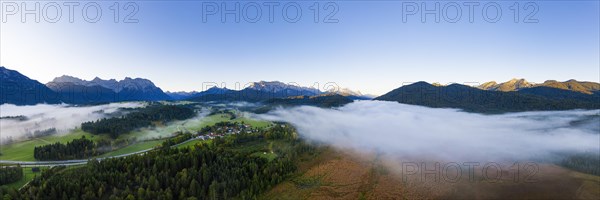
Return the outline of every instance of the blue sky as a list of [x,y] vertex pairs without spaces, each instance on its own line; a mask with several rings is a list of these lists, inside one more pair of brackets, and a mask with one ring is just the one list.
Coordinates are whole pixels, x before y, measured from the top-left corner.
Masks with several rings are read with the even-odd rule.
[[[474,8],[473,23],[469,22],[468,9],[463,2],[457,2],[462,12],[461,18],[454,24],[443,19],[456,17],[455,5],[447,1],[424,1],[426,9],[433,9],[436,3],[440,4],[440,22],[436,23],[433,15],[426,15],[426,22],[422,23],[420,13],[408,15],[403,23],[403,6],[416,5],[420,8],[422,2],[398,1],[336,1],[331,5],[325,1],[298,1],[302,15],[296,23],[285,21],[295,17],[294,7],[288,7],[288,19],[283,16],[285,1],[274,8],[273,23],[269,22],[266,1],[255,1],[261,8],[261,19],[255,23],[246,22],[243,17],[253,18],[256,12],[249,1],[226,1],[224,5],[231,9],[236,3],[240,3],[240,22],[236,23],[233,15],[226,15],[226,23],[221,21],[220,11],[215,15],[207,15],[203,23],[203,10],[214,4],[222,11],[223,2],[209,1],[134,1],[138,11],[134,17],[138,23],[123,23],[123,19],[134,8],[124,9],[125,2],[119,2],[119,23],[114,23],[114,12],[110,8],[116,1],[98,1],[103,14],[95,24],[84,21],[95,17],[95,12],[88,10],[88,18],[82,17],[83,7],[92,1],[84,1],[74,8],[73,23],[69,23],[67,7],[58,2],[63,16],[55,23],[49,23],[55,15],[55,9],[45,1],[40,1],[41,20],[36,24],[34,15],[25,15],[25,24],[21,20],[21,13],[11,14],[11,5],[17,5],[22,11],[22,1],[2,1],[0,20],[0,64],[44,83],[63,74],[89,79],[96,77],[107,78],[142,77],[150,79],[163,90],[178,91],[202,90],[204,82],[224,83],[228,88],[235,88],[234,82],[245,83],[262,80],[276,80],[310,86],[316,82],[321,87],[329,82],[370,94],[382,94],[407,82],[421,81],[448,83],[485,82],[490,80],[505,81],[514,78],[524,78],[532,82],[541,82],[548,79],[561,80],[573,79],[598,82],[600,78],[599,1],[541,1],[526,7],[526,1],[497,1],[502,14],[496,23],[486,22],[495,16],[494,6],[488,8],[486,18],[482,13],[487,2],[481,2]],[[338,11],[331,19],[337,19],[338,23],[322,23],[335,6]],[[537,19],[538,23],[523,23],[524,19],[536,8],[537,12],[531,19]],[[319,23],[314,23],[314,12],[310,7],[319,3]],[[519,23],[514,23],[514,6],[515,2],[519,4]],[[35,1],[26,1],[26,6],[33,8]],[[243,8],[249,8],[246,16]]]

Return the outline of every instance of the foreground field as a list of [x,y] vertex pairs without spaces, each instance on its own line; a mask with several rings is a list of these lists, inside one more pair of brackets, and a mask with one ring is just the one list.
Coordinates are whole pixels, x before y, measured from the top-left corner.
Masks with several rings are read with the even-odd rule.
[[[302,199],[596,199],[600,198],[600,176],[584,174],[554,165],[540,164],[539,171],[531,181],[513,181],[512,177],[503,178],[498,181],[486,181],[481,174],[476,174],[474,181],[469,181],[466,177],[457,182],[451,182],[440,179],[436,181],[429,179],[402,179],[401,167],[391,162],[385,161],[375,154],[365,154],[361,155],[326,148],[317,155],[306,155],[299,164],[299,170],[294,177],[278,185],[263,195],[260,199],[287,199],[291,200]],[[508,174],[506,170],[501,174]]]
[[261,199],[354,199],[400,199],[414,197],[416,196],[405,191],[399,179],[395,179],[390,176],[388,172],[379,166],[376,161],[362,158],[358,159],[344,153],[329,148],[325,148],[317,154],[313,155],[305,155],[299,164],[299,169],[296,176],[278,185],[268,192],[263,195]]

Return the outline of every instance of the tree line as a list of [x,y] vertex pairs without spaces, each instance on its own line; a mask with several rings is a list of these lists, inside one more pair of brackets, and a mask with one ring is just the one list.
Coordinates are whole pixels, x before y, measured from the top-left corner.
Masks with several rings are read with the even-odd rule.
[[594,175],[600,176],[600,155],[597,153],[577,153],[579,154],[568,155],[558,164],[564,167],[577,171]]
[[58,142],[51,144],[40,146],[36,146],[34,149],[34,157],[36,160],[40,160],[44,161],[49,160],[60,160],[81,159],[88,158],[94,156],[99,155],[103,152],[98,151],[97,145],[93,141],[88,139],[83,135],[82,138],[73,140],[65,144]]
[[132,112],[121,117],[105,118],[94,121],[81,123],[81,129],[92,134],[109,134],[112,138],[116,138],[121,134],[127,133],[136,129],[148,126],[157,121],[163,122],[167,122],[175,120],[184,120],[192,117],[196,114],[193,109],[185,106],[169,105],[151,105]]
[[162,143],[162,147],[170,147],[174,145],[182,143],[194,137],[193,136],[191,133],[187,133],[187,132],[185,133],[181,133],[174,137],[167,139]]
[[26,133],[26,137],[30,139],[42,137],[52,135],[57,133],[57,132],[56,128],[53,127],[51,128],[40,130],[34,130],[36,131]]
[[21,167],[19,166],[0,166],[0,185],[3,185],[15,182],[21,180],[23,176],[23,171]]

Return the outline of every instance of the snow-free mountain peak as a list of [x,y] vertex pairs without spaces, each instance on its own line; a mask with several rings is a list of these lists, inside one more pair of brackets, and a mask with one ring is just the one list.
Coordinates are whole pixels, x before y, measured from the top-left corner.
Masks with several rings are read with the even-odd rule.
[[320,94],[324,93],[319,90],[320,89],[299,86],[295,84],[288,84],[278,81],[260,81],[258,82],[254,82],[249,85],[246,89],[251,89],[260,91],[264,92],[279,93],[283,92],[288,93],[295,93],[298,95],[304,95],[311,96]]
[[597,93],[600,89],[600,83],[578,81],[574,79],[569,80],[564,82],[559,82],[555,80],[548,80],[543,82],[539,84],[535,83],[531,83],[523,79],[518,79],[514,78],[506,82],[500,83],[499,84],[493,81],[484,83],[478,86],[479,89],[494,91],[501,91],[505,92],[512,91],[517,91],[523,89],[537,87],[548,87],[574,91],[587,94]]
[[166,94],[151,81],[147,79],[139,78],[133,78],[127,77],[119,81],[112,79],[105,80],[97,77],[89,81],[71,76],[63,75],[46,84],[49,88],[66,96],[72,96],[75,94],[82,96],[82,97],[76,101],[84,101],[85,103],[92,102],[121,101],[130,100],[167,100],[171,98]]

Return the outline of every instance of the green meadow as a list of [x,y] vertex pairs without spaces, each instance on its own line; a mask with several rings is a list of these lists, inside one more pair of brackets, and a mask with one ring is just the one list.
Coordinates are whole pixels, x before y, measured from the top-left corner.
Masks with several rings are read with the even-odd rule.
[[211,140],[192,140],[192,141],[179,145],[174,146],[177,148],[187,148],[195,146],[195,145],[204,143],[209,144],[213,141]]
[[158,146],[165,140],[150,140],[148,141],[144,141],[129,145],[125,147],[104,154],[97,157],[105,157],[121,155],[136,152],[153,148]]
[[0,148],[2,155],[0,155],[0,160],[9,160],[30,161],[34,161],[33,152],[35,146],[40,146],[57,142],[64,143],[80,138],[84,136],[89,139],[96,140],[103,138],[108,138],[108,136],[102,135],[94,135],[80,130],[76,130],[68,134],[63,134],[47,136],[24,141],[19,142],[7,145],[2,145]]

